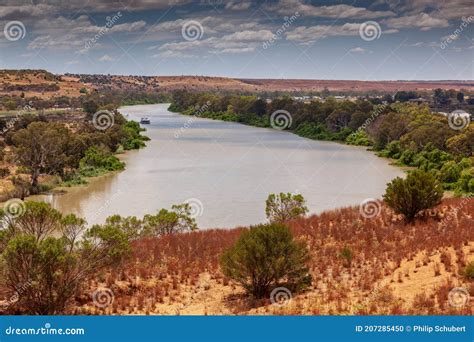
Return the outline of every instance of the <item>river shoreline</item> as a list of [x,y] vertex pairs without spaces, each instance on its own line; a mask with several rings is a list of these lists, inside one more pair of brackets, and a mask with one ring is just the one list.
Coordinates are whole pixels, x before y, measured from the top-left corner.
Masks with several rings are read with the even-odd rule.
[[[67,188],[58,188],[46,195],[35,196],[34,200],[45,200],[63,213],[73,213],[86,219],[90,224],[103,223],[108,216],[115,214],[141,217],[189,200],[196,205],[198,214],[196,218],[200,228],[229,228],[265,222],[265,201],[269,193],[288,192],[299,192],[305,197],[311,213],[319,213],[326,210],[358,204],[366,198],[380,198],[388,181],[398,176],[403,176],[401,169],[390,165],[361,146],[353,146],[324,141],[317,141],[276,130],[201,118],[188,125],[189,116],[167,111],[169,104],[122,106],[119,111],[130,120],[139,121],[142,116],[150,117],[151,121],[146,133],[151,139],[145,148],[129,153],[118,155],[126,164],[125,170],[88,180],[89,184]],[[352,173],[346,173],[349,168],[353,168]]]

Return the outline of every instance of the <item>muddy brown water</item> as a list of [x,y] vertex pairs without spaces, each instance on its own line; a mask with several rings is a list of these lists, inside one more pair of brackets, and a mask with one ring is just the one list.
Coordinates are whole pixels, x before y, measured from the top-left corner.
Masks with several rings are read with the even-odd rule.
[[83,217],[91,224],[104,222],[106,217],[114,214],[141,216],[187,201],[192,207],[200,228],[224,228],[261,223],[265,221],[265,201],[269,193],[287,192],[300,193],[306,198],[310,213],[317,213],[329,209],[358,204],[368,198],[381,198],[388,181],[403,174],[402,170],[390,165],[387,160],[378,157],[364,148],[349,146],[337,143],[309,140],[284,131],[251,127],[239,124],[185,116],[169,112],[166,104],[129,106],[121,108],[122,113],[137,121],[142,117],[149,117],[151,121],[145,134],[151,138],[144,149],[129,152],[122,156],[127,165],[124,171],[90,180],[90,185],[72,188],[63,194],[47,194],[34,197],[48,202],[63,213],[74,213]]

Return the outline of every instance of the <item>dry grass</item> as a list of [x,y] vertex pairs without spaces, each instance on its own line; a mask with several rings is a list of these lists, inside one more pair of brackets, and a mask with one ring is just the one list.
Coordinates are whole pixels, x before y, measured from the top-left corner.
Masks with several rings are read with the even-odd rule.
[[[312,257],[310,266],[313,277],[313,284],[309,291],[294,296],[288,304],[281,307],[271,304],[269,299],[255,300],[245,297],[241,288],[224,277],[219,270],[219,257],[223,250],[232,245],[241,233],[241,229],[223,230],[209,230],[137,241],[133,244],[133,256],[122,270],[112,270],[91,280],[72,312],[84,314],[189,314],[207,315],[228,314],[462,314],[473,314],[472,304],[459,310],[448,305],[448,293],[453,287],[464,286],[474,293],[474,285],[458,273],[469,262],[474,260],[474,236],[473,225],[474,199],[445,199],[441,205],[412,225],[405,225],[400,218],[384,207],[380,215],[372,219],[364,219],[359,214],[358,208],[347,208],[326,212],[320,215],[291,222],[290,226],[295,236],[306,241],[309,245]],[[114,293],[114,302],[105,309],[94,308],[89,294],[101,287],[112,288]],[[339,254],[344,246],[350,248],[354,256],[350,268]]]

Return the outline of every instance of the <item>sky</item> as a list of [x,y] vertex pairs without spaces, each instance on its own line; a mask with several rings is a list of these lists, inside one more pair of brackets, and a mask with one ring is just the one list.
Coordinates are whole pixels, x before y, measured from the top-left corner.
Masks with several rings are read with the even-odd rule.
[[71,73],[137,75],[197,75],[245,78],[374,80],[474,80],[474,0],[396,0],[354,1],[271,0],[263,1],[203,0],[198,1],[178,0],[159,1],[147,0],[70,0],[0,0],[0,69],[44,69],[58,74]]

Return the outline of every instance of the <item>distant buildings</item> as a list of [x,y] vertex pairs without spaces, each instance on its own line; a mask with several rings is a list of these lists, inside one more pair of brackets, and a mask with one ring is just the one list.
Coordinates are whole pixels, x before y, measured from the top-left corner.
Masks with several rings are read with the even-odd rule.
[[411,99],[406,102],[413,103],[415,103],[419,105],[424,104],[429,102],[428,100],[420,97],[419,98]]
[[[325,97],[317,96],[316,95],[312,96],[305,95],[303,96],[294,96],[291,98],[295,101],[303,102],[308,103],[312,101],[318,101],[323,102],[327,99]],[[335,96],[329,96],[337,101],[350,101],[355,102],[356,100],[363,99],[358,97],[352,96],[337,95]]]

